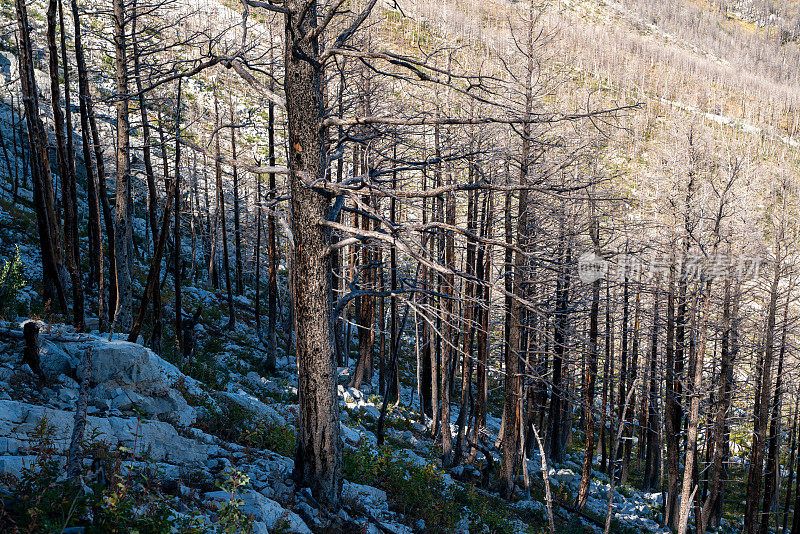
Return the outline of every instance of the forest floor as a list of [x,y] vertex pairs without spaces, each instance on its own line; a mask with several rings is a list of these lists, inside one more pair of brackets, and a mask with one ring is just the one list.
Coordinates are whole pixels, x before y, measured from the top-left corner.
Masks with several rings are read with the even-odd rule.
[[[381,397],[345,387],[347,368],[340,369],[339,395],[341,410],[345,477],[342,511],[335,518],[319,507],[308,493],[295,487],[291,475],[297,413],[294,359],[283,356],[276,374],[263,372],[263,348],[256,345],[246,324],[226,334],[198,326],[199,349],[191,362],[172,362],[168,349],[163,360],[144,347],[97,334],[76,334],[62,324],[42,324],[41,376],[22,361],[23,344],[19,321],[0,324],[0,463],[6,524],[28,525],[32,515],[44,531],[67,524],[81,526],[92,516],[95,525],[118,523],[129,511],[128,526],[157,528],[159,521],[185,532],[224,531],[225,525],[236,524],[234,531],[251,529],[255,532],[321,532],[333,522],[344,532],[356,526],[364,532],[545,532],[547,523],[538,456],[528,462],[532,485],[528,496],[520,487],[519,500],[507,503],[491,491],[495,467],[485,471],[486,460],[480,452],[473,462],[443,471],[429,430],[415,410],[411,388],[404,387],[401,406],[389,408],[385,445],[378,447],[375,433]],[[62,474],[73,425],[81,357],[88,348],[92,358],[84,465],[87,474],[79,487],[69,487]],[[613,494],[614,532],[658,532],[656,518],[661,496],[641,493],[625,485]],[[560,532],[596,531],[606,512],[608,489],[603,474],[596,473],[584,519],[557,505],[554,516]],[[564,465],[551,467],[549,473],[557,501],[572,503],[578,483],[582,453],[570,453]],[[499,422],[490,417],[487,443],[495,440]],[[492,450],[493,465],[499,465],[497,451]]]

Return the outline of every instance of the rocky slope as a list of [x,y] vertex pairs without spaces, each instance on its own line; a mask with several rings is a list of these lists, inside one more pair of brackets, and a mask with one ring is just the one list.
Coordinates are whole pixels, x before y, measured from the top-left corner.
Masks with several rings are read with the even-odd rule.
[[[351,475],[383,474],[370,480],[386,487],[366,486],[353,476],[343,487],[343,508],[336,516],[319,507],[308,493],[294,486],[291,476],[293,460],[278,453],[291,454],[295,418],[293,361],[282,359],[284,366],[274,377],[260,376],[252,362],[257,350],[246,356],[230,342],[216,355],[233,370],[219,391],[195,379],[141,345],[89,334],[76,334],[63,327],[42,325],[41,373],[22,361],[23,337],[19,324],[5,323],[0,328],[0,467],[6,527],[23,497],[21,482],[44,476],[49,462],[58,466],[52,483],[60,483],[75,419],[83,357],[88,350],[91,362],[82,479],[76,495],[84,496],[99,492],[106,497],[116,484],[133,494],[133,480],[146,475],[152,488],[133,508],[133,514],[153,514],[146,503],[157,498],[174,532],[192,532],[178,527],[190,518],[198,532],[225,531],[232,507],[242,515],[238,528],[260,532],[360,531],[365,532],[539,532],[545,522],[545,507],[536,485],[541,485],[539,456],[528,461],[532,487],[527,497],[515,503],[500,503],[491,490],[480,489],[492,475],[481,452],[472,463],[444,473],[439,467],[429,427],[421,423],[413,410],[392,409],[387,422],[387,445],[378,452],[374,431],[381,399],[339,386],[346,470]],[[611,494],[615,527],[637,532],[659,531],[655,519],[661,494],[644,494],[626,488]],[[603,475],[596,472],[585,518],[574,516],[567,507],[555,506],[557,524],[577,524],[594,532],[607,511],[609,486]],[[456,514],[451,525],[437,524],[438,516],[414,508],[406,494],[423,475],[427,484],[440,484],[442,502],[454,504],[447,512]],[[575,453],[564,465],[549,468],[549,479],[559,500],[567,501],[578,489],[581,454]],[[489,463],[495,465],[500,458],[492,447],[499,421],[490,418],[486,452],[493,456]],[[410,390],[405,390],[403,405],[414,407]],[[475,504],[475,500],[495,502],[490,508]],[[259,442],[253,437],[258,431],[269,437]],[[467,492],[477,492],[477,499],[463,498]],[[201,344],[209,342],[199,327]],[[502,521],[492,523],[499,509]],[[390,469],[381,471],[384,460]]]

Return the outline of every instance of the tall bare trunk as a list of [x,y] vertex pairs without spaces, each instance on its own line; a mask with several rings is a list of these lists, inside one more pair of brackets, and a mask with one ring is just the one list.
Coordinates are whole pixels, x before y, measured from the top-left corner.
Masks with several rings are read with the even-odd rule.
[[[357,315],[359,355],[354,375],[350,383],[351,387],[360,388],[365,381],[371,388],[374,368],[373,356],[375,337],[376,299],[370,292],[375,291],[376,269],[374,258],[374,251],[366,244],[361,247],[361,258],[362,280],[361,289],[368,293],[358,297]],[[366,233],[373,229],[371,218],[364,212],[361,216],[361,227]],[[362,148],[359,152],[362,172],[367,172],[366,162],[367,158],[366,149]],[[362,198],[362,202],[366,207],[371,205],[371,197],[365,194]]]
[[[475,278],[477,269],[476,262],[476,255],[477,242],[472,238],[468,238],[465,262],[468,279],[463,282],[463,322],[465,331],[462,335],[462,353],[461,395],[459,407],[459,413],[456,424],[457,429],[456,449],[454,455],[454,462],[459,463],[464,450],[464,442],[467,431],[468,419],[468,404],[472,394],[473,350],[473,343],[475,335],[474,321],[476,312],[475,295],[478,289],[469,278]],[[479,195],[469,192],[467,215],[467,230],[474,235],[477,234],[476,222],[478,213]],[[473,165],[470,161],[470,184],[473,178]]]
[[762,493],[762,483],[764,475],[764,449],[766,442],[769,411],[770,394],[772,381],[772,367],[774,356],[774,335],[779,284],[781,276],[781,236],[777,235],[775,244],[776,257],[768,307],[768,315],[766,327],[763,353],[760,364],[760,389],[755,408],[755,421],[750,456],[750,464],[748,473],[744,519],[747,534],[755,534],[759,527],[759,505]]
[[310,486],[314,497],[325,506],[337,506],[342,486],[342,444],[336,388],[336,366],[332,334],[332,284],[329,253],[330,232],[323,223],[329,215],[329,200],[318,191],[305,185],[304,180],[324,180],[326,155],[324,135],[321,123],[324,113],[322,92],[323,68],[319,61],[318,39],[312,33],[317,21],[316,0],[287,0],[285,4],[286,49],[285,60],[285,79],[291,82],[285,85],[288,129],[293,245],[292,249],[291,278],[297,359],[299,412],[298,437],[294,468],[294,479],[301,484]]
[[79,106],[81,130],[82,148],[87,185],[87,199],[89,211],[89,237],[90,259],[95,288],[98,296],[97,305],[97,314],[101,329],[104,329],[107,317],[107,302],[105,297],[103,252],[102,243],[102,230],[100,218],[100,195],[96,169],[91,147],[89,117],[90,97],[82,43],[80,22],[77,4],[77,0],[72,0],[71,5],[74,26],[75,54],[78,71]]
[[31,31],[29,24],[26,4],[24,0],[15,0],[15,4],[19,34],[19,68],[23,102],[27,124],[30,167],[33,185],[33,197],[42,256],[44,293],[45,299],[51,302],[55,299],[62,310],[67,311],[67,305],[61,273],[60,240],[57,215],[56,215],[46,132],[40,116],[37,86],[35,80],[32,54]]
[[693,363],[691,388],[690,392],[691,398],[689,414],[686,450],[680,508],[679,534],[686,534],[688,518],[692,497],[698,489],[696,484],[693,488],[693,472],[697,466],[695,464],[697,460],[697,442],[699,423],[699,409],[702,385],[704,357],[706,350],[708,315],[710,306],[712,281],[710,279],[705,282],[702,294],[702,306],[700,312],[700,321],[696,352]]
[[[63,256],[72,286],[72,302],[73,324],[78,332],[84,331],[84,314],[83,285],[79,262],[77,214],[78,209],[71,136],[71,121],[65,123],[65,116],[61,106],[61,90],[60,85],[59,58],[56,37],[57,24],[56,19],[57,11],[61,12],[59,0],[49,0],[47,14],[47,36],[49,55],[51,102],[56,140],[57,156],[61,184],[64,224]],[[71,119],[68,78],[68,66],[66,62],[66,53],[64,49],[64,59],[63,72],[65,87],[65,107]],[[63,14],[60,18],[62,37],[63,35]],[[69,129],[69,147],[66,133]]]
[[[239,179],[237,166],[234,165],[232,169],[233,187],[234,232],[234,237],[236,272],[235,278],[236,286],[236,295],[243,295],[243,265],[241,251],[240,203],[239,186]],[[231,94],[229,92],[229,103],[231,127],[231,156],[235,161],[237,157],[237,150],[234,120],[234,115],[233,102]]]
[[[523,310],[519,300],[509,296],[506,300],[509,315],[507,319],[508,336],[505,357],[505,370],[504,407],[502,455],[500,478],[500,493],[506,498],[512,498],[514,487],[514,472],[516,464],[518,446],[517,441],[518,436],[520,392],[519,362],[522,339],[522,322]],[[523,251],[528,241],[528,221],[529,217],[528,190],[523,188],[519,193],[517,224],[516,232],[518,249],[514,255],[513,267],[509,262],[504,267],[512,272],[506,272],[506,288],[510,294],[522,296],[523,272],[526,261]],[[522,149],[522,162],[519,179],[519,183],[522,187],[528,183],[528,161],[530,132],[527,124],[523,132]],[[508,241],[510,233],[510,221],[507,213],[506,222],[506,236]]]
[[[478,361],[476,383],[476,392],[477,402],[473,434],[477,437],[478,430],[486,426],[488,388],[487,373],[489,346],[489,323],[491,300],[491,292],[488,283],[491,277],[492,255],[492,247],[488,242],[480,246],[478,263],[479,275],[486,284],[480,287],[481,302],[479,304],[479,320],[477,345]],[[484,237],[490,242],[493,237],[492,229],[493,197],[492,192],[487,192],[487,197],[483,209],[482,217]]]
[[[590,485],[595,444],[594,417],[594,408],[595,386],[599,353],[598,337],[599,329],[599,308],[601,284],[601,279],[592,282],[591,302],[589,320],[588,363],[584,370],[583,383],[584,387],[583,406],[583,415],[585,427],[585,452],[580,485],[577,500],[577,507],[582,510],[586,504]],[[593,212],[593,205],[591,205],[592,218],[590,231],[595,250],[595,255],[599,253],[600,244],[599,237],[599,223]]]
[[[276,366],[277,354],[277,326],[278,304],[278,287],[277,280],[278,258],[276,218],[271,210],[268,219],[268,331],[268,337],[267,370],[274,370]],[[274,103],[270,102],[269,106],[268,127],[269,166],[274,166],[276,161],[275,153],[274,120]],[[274,172],[269,174],[269,200],[273,202],[277,195],[276,186],[276,176]]]
[[126,14],[124,0],[113,0],[114,39],[115,55],[117,139],[116,154],[116,197],[114,216],[117,298],[117,305],[114,318],[114,327],[126,332],[130,329],[132,318],[133,297],[132,278],[133,259],[131,215],[132,211],[131,182],[129,147],[130,128],[129,123],[129,104],[126,39]]
[[[99,131],[94,112],[91,98],[86,98],[87,109],[97,172],[98,191],[106,232],[107,245],[106,249],[109,261],[108,276],[108,283],[107,318],[108,322],[112,322],[116,311],[118,299],[117,288],[116,247],[114,225],[114,217],[110,205],[106,179],[105,168]],[[88,78],[85,62],[78,63],[79,74],[82,70],[84,78]],[[105,316],[101,321],[101,330],[106,323]],[[74,7],[73,14],[78,12]],[[88,94],[88,81],[87,83],[87,96]]]
[[606,280],[605,317],[605,333],[604,337],[605,345],[605,355],[603,369],[602,402],[602,408],[600,422],[600,440],[601,454],[600,471],[604,473],[608,470],[608,457],[609,451],[608,442],[609,434],[606,428],[607,421],[609,414],[613,414],[613,408],[609,404],[613,405],[613,381],[612,383],[614,346],[613,339],[613,327],[611,309],[610,280]]
[[659,480],[661,444],[659,440],[658,424],[658,402],[659,380],[657,376],[658,360],[658,342],[660,302],[661,291],[658,284],[655,289],[653,308],[653,324],[651,334],[651,348],[649,360],[649,385],[647,399],[646,428],[645,432],[646,442],[644,479],[643,488],[652,490],[658,487]]
[[174,181],[173,186],[175,190],[174,199],[174,224],[173,235],[174,255],[173,276],[175,296],[175,328],[176,346],[180,352],[181,348],[185,357],[190,354],[191,348],[183,344],[182,297],[182,270],[181,221],[181,184],[180,161],[180,135],[182,78],[178,78],[178,83],[175,116],[175,144]]
[[790,457],[789,462],[789,475],[787,478],[787,487],[785,495],[785,501],[783,509],[781,532],[787,532],[787,529],[790,505],[792,501],[792,495],[795,470],[795,460],[797,452],[797,432],[798,414],[800,410],[800,395],[795,400],[795,405],[793,413],[793,421],[791,429]]
[[232,329],[235,325],[236,319],[231,282],[229,254],[226,224],[225,207],[225,200],[220,157],[220,143],[218,130],[220,126],[217,96],[215,92],[215,119],[217,130],[215,141],[215,171],[217,194],[217,210],[222,237],[223,249],[223,266],[225,273],[225,281],[227,297],[229,319],[227,325],[227,329]]
[[760,529],[760,534],[767,534],[769,527],[769,521],[778,504],[779,494],[778,488],[780,465],[779,461],[780,451],[780,435],[784,363],[786,351],[788,324],[788,315],[792,292],[788,289],[784,309],[781,339],[778,360],[775,385],[770,415],[768,449],[766,468],[764,475],[765,486]]
[[[676,359],[677,345],[674,341],[676,337],[675,292],[675,271],[671,268],[669,278],[667,304],[667,325],[665,355],[666,369],[664,432],[666,448],[667,494],[665,501],[665,523],[673,530],[677,528],[678,522],[678,503],[677,494],[679,471],[679,451],[680,425],[682,418],[682,409],[680,403],[682,372],[682,362],[679,368]],[[677,322],[682,322],[682,315],[678,315]],[[682,356],[682,334],[681,336],[681,352]]]
[[[152,140],[147,107],[143,90],[140,55],[138,46],[137,19],[135,14],[136,4],[133,4],[134,15],[132,21],[131,38],[133,50],[134,70],[134,77],[142,126],[143,145],[142,149],[147,188],[147,209],[154,255],[157,243],[159,239],[158,232],[158,197],[152,160],[151,147]],[[153,290],[153,327],[150,339],[150,345],[157,354],[161,353],[162,310],[161,299],[161,289],[160,284],[156,284]]]

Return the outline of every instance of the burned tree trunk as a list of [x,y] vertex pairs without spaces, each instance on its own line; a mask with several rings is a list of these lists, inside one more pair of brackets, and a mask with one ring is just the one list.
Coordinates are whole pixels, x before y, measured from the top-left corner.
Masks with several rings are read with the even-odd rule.
[[75,54],[78,72],[79,107],[84,165],[86,171],[87,191],[87,197],[89,212],[89,242],[91,269],[98,298],[97,305],[97,314],[100,324],[100,330],[104,329],[108,314],[104,283],[104,269],[102,239],[102,228],[100,218],[100,194],[97,173],[91,147],[89,117],[90,99],[83,47],[81,37],[81,30],[77,4],[77,0],[72,0],[71,7],[74,26]]
[[[65,116],[61,106],[61,95],[58,51],[56,37],[57,24],[56,17],[59,4],[57,0],[49,0],[47,12],[47,35],[49,58],[51,102],[56,141],[57,157],[61,184],[64,225],[63,255],[70,278],[72,291],[73,324],[80,333],[84,328],[83,286],[78,259],[80,255],[77,232],[77,196],[71,146],[67,147],[66,128],[71,129],[71,123],[65,123]],[[68,65],[64,64],[66,107],[69,111]],[[62,18],[62,34],[63,32],[63,16]]]
[[329,253],[330,231],[325,225],[330,209],[329,199],[321,192],[305,185],[305,180],[324,180],[326,163],[325,138],[321,123],[324,114],[322,90],[323,67],[319,62],[319,43],[314,31],[317,21],[317,4],[315,0],[288,0],[285,4],[286,49],[285,56],[285,85],[288,134],[293,245],[291,279],[296,350],[299,373],[298,384],[299,419],[297,445],[294,468],[294,478],[299,484],[310,487],[315,498],[324,505],[336,508],[342,488],[342,444],[336,388],[336,366],[332,333],[332,283]]
[[116,199],[114,211],[115,253],[117,293],[117,303],[114,319],[114,327],[126,331],[130,329],[132,318],[133,296],[132,280],[133,254],[131,216],[132,209],[129,143],[130,138],[129,107],[126,37],[126,14],[124,0],[113,0],[114,37],[116,78],[116,110],[117,126],[116,167]]
[[50,171],[47,137],[40,115],[37,86],[35,81],[31,39],[31,31],[28,21],[27,7],[24,0],[15,0],[19,38],[19,67],[23,101],[27,124],[30,165],[33,187],[33,200],[39,234],[39,240],[42,256],[44,295],[47,302],[55,300],[62,310],[66,311],[67,306],[61,274],[60,240],[54,202],[53,186]]

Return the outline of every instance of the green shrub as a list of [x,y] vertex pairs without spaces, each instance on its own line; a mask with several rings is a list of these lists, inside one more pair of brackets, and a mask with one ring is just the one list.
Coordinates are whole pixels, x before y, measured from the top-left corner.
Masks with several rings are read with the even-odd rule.
[[92,456],[105,463],[106,479],[96,481],[88,494],[70,481],[58,479],[63,470],[53,438],[54,429],[45,418],[36,426],[34,443],[30,449],[36,459],[23,469],[18,479],[8,474],[3,476],[3,482],[11,488],[12,498],[8,507],[0,507],[0,531],[12,533],[22,532],[35,533],[59,532],[66,527],[85,527],[87,533],[114,533],[165,534],[175,532],[182,534],[199,534],[205,531],[196,515],[177,519],[168,505],[169,497],[160,492],[159,472],[152,468],[131,470],[123,475],[120,467],[134,456],[128,449],[113,450],[106,444],[101,442],[86,444],[85,448],[92,449]]
[[258,417],[253,413],[245,408],[233,402],[222,402],[219,407],[205,406],[209,414],[197,422],[197,427],[224,440],[256,449],[268,449],[284,456],[293,456],[296,442],[296,434],[293,427],[270,423]]
[[515,532],[515,526],[512,520],[514,514],[506,501],[483,492],[476,490],[474,486],[468,486],[457,490],[455,494],[456,501],[469,509],[474,520],[470,526],[471,531],[479,532],[484,531],[483,526],[487,526],[489,534],[510,534]]
[[0,317],[6,317],[7,314],[15,312],[19,297],[19,292],[26,283],[22,275],[23,269],[23,264],[20,257],[19,247],[17,245],[14,255],[9,259],[5,260],[2,267],[0,267]]
[[224,480],[217,482],[217,486],[229,495],[229,500],[222,504],[219,508],[217,514],[217,529],[224,534],[247,534],[252,533],[253,529],[252,520],[241,509],[244,503],[242,499],[236,497],[237,492],[249,484],[249,476],[237,470],[232,470]]
[[346,478],[377,487],[386,491],[392,509],[415,521],[421,519],[425,520],[427,532],[449,532],[453,530],[460,514],[452,489],[445,483],[442,471],[432,464],[417,466],[402,458],[398,458],[390,448],[384,447],[376,450],[366,445],[354,451],[344,451],[344,472]]

